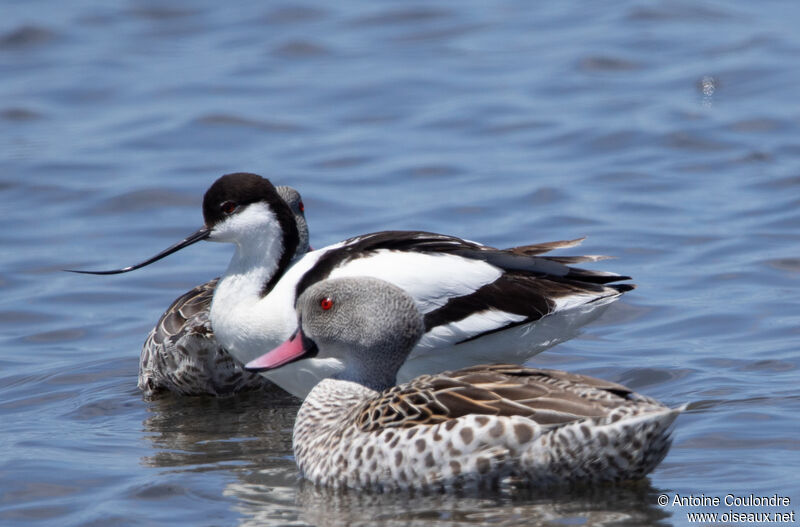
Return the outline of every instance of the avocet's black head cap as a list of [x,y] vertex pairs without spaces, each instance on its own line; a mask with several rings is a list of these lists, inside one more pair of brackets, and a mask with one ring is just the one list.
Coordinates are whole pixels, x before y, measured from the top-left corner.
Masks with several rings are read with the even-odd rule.
[[300,242],[298,227],[291,208],[279,194],[271,182],[267,179],[252,173],[231,173],[218,178],[205,193],[203,202],[204,228],[213,232],[214,227],[228,217],[234,215],[248,205],[255,203],[265,202],[274,214],[280,226],[283,238],[283,252],[278,263],[279,270],[264,287],[264,294],[272,288],[291,261]]
[[284,239],[284,254],[289,260],[293,256],[299,241],[299,235],[296,221],[290,207],[279,194],[275,187],[268,179],[252,173],[234,173],[224,175],[217,179],[205,193],[203,203],[203,214],[206,229],[213,231],[214,226],[240,211],[248,205],[260,202],[267,203],[275,215],[283,233]]
[[235,212],[252,203],[263,201],[269,203],[273,211],[280,215],[284,208],[281,204],[285,205],[274,186],[268,179],[252,173],[230,173],[222,176],[215,181],[205,193],[203,201],[203,215],[206,227],[211,228]]

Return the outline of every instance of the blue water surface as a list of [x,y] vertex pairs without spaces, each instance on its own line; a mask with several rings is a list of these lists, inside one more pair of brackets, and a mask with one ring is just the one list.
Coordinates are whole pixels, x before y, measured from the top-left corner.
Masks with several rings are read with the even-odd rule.
[[[240,2],[127,0],[122,2],[29,0],[0,6],[0,244],[0,525],[426,525],[689,525],[688,512],[800,512],[800,358],[800,95],[800,3],[771,1],[455,2]],[[202,243],[134,274],[95,278],[64,273],[61,268],[115,268],[141,260],[199,228],[202,193],[218,175],[249,170],[298,188],[304,197],[314,247],[364,232],[400,228],[446,232],[500,247],[588,236],[578,253],[614,255],[594,267],[629,274],[638,286],[578,337],[536,357],[532,363],[616,380],[671,405],[693,403],[677,423],[672,451],[657,470],[641,484],[511,496],[432,496],[331,494],[300,483],[291,453],[291,430],[297,403],[246,396],[224,399],[170,397],[145,402],[136,388],[138,353],[148,331],[174,297],[224,271],[231,247]],[[763,507],[672,505],[675,496],[787,496],[792,505]]]

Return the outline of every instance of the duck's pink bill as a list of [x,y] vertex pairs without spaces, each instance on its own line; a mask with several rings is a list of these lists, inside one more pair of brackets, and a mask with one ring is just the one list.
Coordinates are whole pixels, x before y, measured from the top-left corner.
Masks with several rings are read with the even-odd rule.
[[303,345],[302,333],[298,331],[286,341],[274,349],[246,364],[245,367],[248,370],[262,371],[276,368],[282,365],[292,361],[302,356],[305,352]]

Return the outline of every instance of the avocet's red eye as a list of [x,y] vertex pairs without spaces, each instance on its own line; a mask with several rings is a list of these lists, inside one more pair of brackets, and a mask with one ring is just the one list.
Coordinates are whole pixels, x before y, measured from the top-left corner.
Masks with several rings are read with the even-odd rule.
[[320,301],[320,305],[323,310],[330,310],[333,306],[333,301],[330,297],[325,297]]
[[304,212],[305,208],[304,209],[304,204],[301,200],[299,203],[299,208],[300,212]]
[[227,215],[231,214],[238,208],[237,204],[233,201],[226,201],[221,204],[220,208],[223,213]]

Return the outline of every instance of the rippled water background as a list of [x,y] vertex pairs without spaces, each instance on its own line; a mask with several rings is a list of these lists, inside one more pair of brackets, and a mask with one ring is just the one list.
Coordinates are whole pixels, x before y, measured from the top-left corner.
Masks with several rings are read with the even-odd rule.
[[[212,1],[30,2],[4,2],[0,19],[0,241],[0,525],[351,525],[574,524],[685,525],[688,510],[729,511],[730,507],[696,509],[657,505],[657,495],[788,495],[792,506],[740,510],[800,513],[800,376],[798,370],[800,243],[800,3],[775,1],[550,3],[518,2],[249,2],[234,6]],[[223,271],[231,247],[203,243],[135,274],[92,278],[59,272],[64,267],[108,268],[136,262],[199,228],[201,195],[217,175],[251,170],[302,190],[315,247],[355,234],[390,228],[417,228],[454,234],[499,246],[589,236],[580,252],[617,255],[598,267],[633,275],[638,286],[580,337],[538,356],[534,363],[606,377],[674,405],[692,401],[693,409],[678,420],[672,453],[642,485],[508,496],[366,496],[325,493],[298,482],[291,454],[291,427],[296,404],[257,397],[143,400],[135,386],[139,349],[149,329],[173,297]]]

